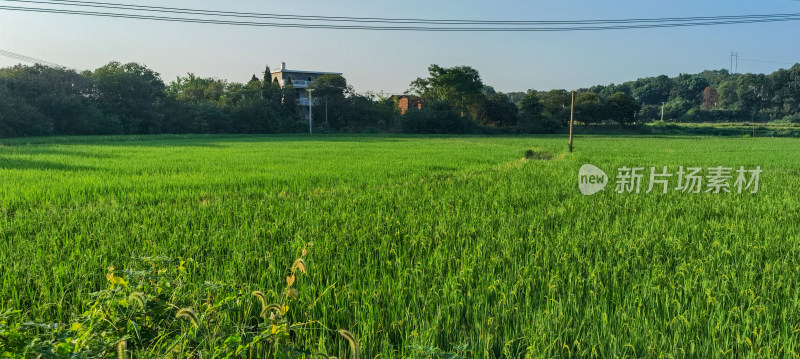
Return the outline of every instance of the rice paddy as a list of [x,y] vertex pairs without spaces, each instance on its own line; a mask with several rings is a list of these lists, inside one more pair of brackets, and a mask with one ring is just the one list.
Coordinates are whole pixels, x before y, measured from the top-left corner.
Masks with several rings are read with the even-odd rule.
[[[247,293],[286,285],[288,271],[305,247],[307,268],[294,317],[312,319],[332,328],[347,328],[358,341],[362,357],[444,357],[446,353],[468,357],[666,357],[683,358],[800,357],[800,142],[790,138],[630,137],[590,136],[576,138],[576,152],[568,154],[564,138],[542,136],[494,137],[412,137],[377,135],[369,136],[231,136],[97,137],[3,140],[0,155],[0,310],[19,309],[24,320],[42,323],[66,323],[87,310],[85,300],[108,285],[107,268],[134,268],[139,257],[162,257],[186,259],[192,283],[222,283]],[[680,166],[762,168],[758,193],[615,193],[614,178],[621,166],[668,167],[675,173]],[[586,197],[577,189],[578,169],[587,163],[600,167],[610,176],[607,190]],[[345,357],[348,344],[331,347],[334,339],[310,336],[296,339],[307,346]],[[217,324],[235,331],[235,323]]]

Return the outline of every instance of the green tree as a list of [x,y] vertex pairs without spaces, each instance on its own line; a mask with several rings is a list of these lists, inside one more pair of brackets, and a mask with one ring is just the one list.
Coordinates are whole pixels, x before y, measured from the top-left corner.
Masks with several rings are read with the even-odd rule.
[[344,107],[344,116],[347,120],[347,129],[354,131],[362,131],[368,128],[375,130],[386,125],[381,123],[381,119],[385,118],[384,110],[374,100],[372,94],[361,95],[353,93],[346,98],[346,103]]
[[407,133],[433,133],[437,134],[448,133],[466,133],[470,131],[470,122],[465,118],[460,116],[447,102],[434,100],[421,109],[414,108],[410,108],[401,119],[401,131]]
[[608,97],[606,106],[608,118],[622,124],[633,124],[636,120],[636,115],[641,108],[641,106],[638,101],[630,95],[623,92],[617,92]]
[[539,98],[539,94],[535,91],[529,90],[522,98],[519,103],[519,127],[522,131],[532,133],[551,133],[556,131],[562,127],[561,121],[555,118],[546,116],[545,112],[545,107]]
[[282,99],[281,101],[284,112],[292,116],[297,114],[297,93],[291,82],[287,80],[284,87],[281,89],[281,93]]
[[737,81],[736,91],[742,111],[745,111],[750,116],[750,120],[755,120],[760,110],[768,106],[770,97],[768,85],[764,74],[748,74],[740,75]]
[[462,116],[469,114],[472,118],[476,118],[478,108],[486,97],[483,92],[484,86],[478,71],[468,66],[460,66],[444,68],[434,64],[428,68],[429,74],[428,78],[418,78],[410,84],[410,91],[425,99],[443,101],[447,103]]
[[643,103],[646,104],[661,105],[661,103],[669,100],[674,84],[673,80],[665,75],[659,75],[661,76],[637,80],[638,86],[633,89],[633,96]]
[[638,116],[641,122],[652,121],[660,120],[660,107],[652,105],[643,105],[640,110]]
[[539,96],[545,112],[545,116],[554,119],[564,125],[568,125],[570,113],[571,101],[571,93],[562,89],[554,89],[547,92],[540,93]]
[[518,111],[517,107],[513,104],[505,94],[499,93],[495,93],[482,102],[478,109],[478,123],[485,126],[498,127],[509,127],[516,126],[519,121]]
[[675,80],[673,89],[671,91],[670,98],[679,97],[692,103],[693,104],[698,105],[701,103],[703,91],[710,85],[707,79],[701,75],[680,74]]
[[[4,79],[10,93],[22,98],[26,104],[36,109],[38,113],[46,119],[53,133],[60,134],[107,134],[120,132],[119,123],[113,116],[105,116],[96,106],[92,97],[93,87],[92,80],[85,74],[79,74],[73,70],[37,65],[31,66],[24,66],[20,65],[0,70],[0,79]],[[38,132],[45,127],[39,127]]]
[[575,121],[580,122],[587,126],[592,123],[599,123],[608,117],[606,113],[606,108],[600,96],[591,92],[581,92],[576,95],[575,100]]
[[720,106],[727,109],[738,110],[740,107],[739,98],[737,92],[737,83],[734,77],[729,80],[722,82],[717,89],[719,94],[719,102]]
[[165,96],[165,86],[159,75],[145,66],[135,63],[122,64],[118,62],[112,62],[91,72],[95,90],[94,95],[99,107],[107,113],[116,116],[121,120],[125,133],[157,133],[161,131],[160,127],[163,116],[160,108]]
[[24,98],[12,92],[5,83],[0,82],[0,137],[40,136],[52,134],[53,130],[53,125],[52,120],[43,115],[34,107],[28,104]]
[[178,77],[166,87],[166,93],[172,97],[184,102],[192,104],[198,104],[208,102],[219,104],[226,92],[228,85],[227,81],[213,78],[204,78],[198,77],[192,73],[188,73],[186,77]]
[[537,91],[529,90],[522,98],[519,103],[519,108],[521,120],[523,122],[528,122],[532,123],[540,121],[544,116],[545,108],[536,92]]
[[265,70],[264,75],[262,83],[262,98],[267,99],[276,103],[281,103],[281,89],[277,79],[272,80],[271,70],[267,64]]
[[771,101],[780,115],[785,116],[796,114],[800,111],[800,64],[795,64],[789,69],[780,69],[768,76],[773,84],[774,91]]
[[[331,128],[340,129],[348,126],[345,116],[345,112],[352,112],[347,109],[348,104],[347,97],[352,96],[354,91],[343,76],[336,74],[324,74],[314,80],[308,87],[314,90],[312,95],[315,100],[315,114],[319,120],[328,117],[328,124]],[[356,103],[356,101],[350,103]]]

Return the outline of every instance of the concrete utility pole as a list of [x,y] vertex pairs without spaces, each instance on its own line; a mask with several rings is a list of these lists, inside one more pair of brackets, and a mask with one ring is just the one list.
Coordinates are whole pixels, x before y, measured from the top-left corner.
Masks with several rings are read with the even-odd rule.
[[574,120],[573,116],[574,110],[574,102],[575,90],[571,91],[571,101],[570,118],[569,139],[569,152],[572,153],[573,149],[573,124]]
[[312,107],[313,109],[313,104],[312,93],[315,89],[308,89],[309,97],[309,134],[312,134],[313,116]]
[[665,121],[664,120],[664,112],[665,102],[662,102],[661,113],[661,122]]

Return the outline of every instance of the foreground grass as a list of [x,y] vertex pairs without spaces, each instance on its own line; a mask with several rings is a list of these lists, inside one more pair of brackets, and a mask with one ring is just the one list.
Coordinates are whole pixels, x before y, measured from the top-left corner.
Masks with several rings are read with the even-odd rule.
[[[417,348],[458,349],[467,356],[597,357],[794,357],[800,353],[800,176],[800,147],[795,139],[579,137],[575,154],[564,154],[564,139],[543,137],[211,137],[188,137],[5,141],[0,156],[0,308],[20,309],[25,320],[66,323],[85,310],[88,294],[107,287],[107,267],[134,268],[142,255],[192,259],[191,283],[223,283],[244,292],[280,287],[297,254],[311,241],[314,246],[307,260],[313,269],[305,279],[298,317],[314,319],[333,328],[349,328],[359,339],[364,357],[417,355]],[[762,190],[756,195],[714,194],[617,194],[608,190],[586,198],[576,188],[577,169],[584,163],[596,164],[612,175],[619,166],[762,166]],[[348,350],[333,338],[299,338],[307,347]],[[524,150],[554,153],[552,160],[522,161]],[[234,320],[220,327],[235,331]]]

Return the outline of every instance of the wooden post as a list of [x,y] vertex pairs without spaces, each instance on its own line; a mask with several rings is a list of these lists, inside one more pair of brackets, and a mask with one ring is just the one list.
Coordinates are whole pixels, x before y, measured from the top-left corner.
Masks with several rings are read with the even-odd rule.
[[574,102],[575,90],[571,91],[571,103],[570,114],[569,135],[569,152],[572,153],[573,149],[573,124]]

